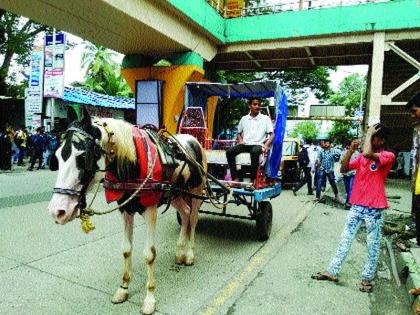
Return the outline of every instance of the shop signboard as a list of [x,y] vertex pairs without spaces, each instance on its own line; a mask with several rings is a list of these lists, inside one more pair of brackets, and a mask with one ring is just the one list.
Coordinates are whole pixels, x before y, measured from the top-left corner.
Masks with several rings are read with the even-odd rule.
[[243,0],[227,0],[226,3],[226,17],[229,18],[235,17],[239,17],[242,15],[242,11],[244,7],[245,3],[245,1]]
[[64,61],[65,49],[66,41],[65,34],[61,33],[57,33],[55,36],[55,43],[53,40],[53,35],[46,35],[45,40],[45,67],[44,90],[44,97],[62,98],[64,93]]
[[44,49],[41,45],[40,47],[34,47],[32,50],[31,56],[29,85],[27,93],[27,110],[31,113],[42,113],[43,91],[43,79],[44,53]]

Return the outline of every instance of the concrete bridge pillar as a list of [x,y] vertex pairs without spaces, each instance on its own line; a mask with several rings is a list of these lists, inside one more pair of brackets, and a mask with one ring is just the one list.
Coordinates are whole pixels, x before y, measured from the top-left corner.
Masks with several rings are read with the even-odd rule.
[[[203,58],[195,52],[184,52],[182,53],[173,53],[164,58],[172,64],[169,66],[155,66],[160,58],[151,57],[138,54],[127,55],[122,62],[122,74],[133,91],[135,91],[136,80],[160,80],[164,82],[163,86],[162,109],[162,121],[164,126],[172,133],[176,133],[179,120],[184,107],[185,82],[196,82],[207,81],[204,77]],[[217,102],[217,97],[209,99],[207,121],[211,136],[214,113]]]
[[368,97],[366,111],[365,127],[371,125],[380,121],[381,105],[382,92],[383,74],[384,65],[385,47],[385,32],[378,32],[374,34],[373,43],[373,49],[371,65],[368,84]]

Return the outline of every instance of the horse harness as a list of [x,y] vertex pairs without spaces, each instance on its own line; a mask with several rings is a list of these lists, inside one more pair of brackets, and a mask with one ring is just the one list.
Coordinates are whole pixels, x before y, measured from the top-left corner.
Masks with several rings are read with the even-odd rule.
[[[145,179],[144,172],[141,177],[127,181],[118,180],[108,169],[103,170],[99,170],[97,163],[102,153],[106,156],[107,161],[111,161],[115,155],[112,149],[107,152],[100,146],[99,141],[86,131],[76,126],[72,126],[67,130],[66,135],[70,132],[77,135],[83,144],[84,153],[76,161],[77,166],[81,171],[80,177],[82,184],[82,190],[76,190],[57,187],[53,189],[54,193],[79,196],[80,198],[77,207],[82,213],[86,208],[86,194],[89,184],[97,171],[103,171],[107,173],[102,182],[105,190],[110,192],[107,199],[110,202],[118,200],[124,193],[140,194],[144,191],[149,196],[151,192],[156,197],[151,200],[156,201],[158,196],[162,203],[167,203],[168,205],[164,212],[169,208],[170,200],[174,193],[183,194],[192,198],[205,199],[204,196],[194,194],[185,189],[178,187],[172,187],[170,179],[181,161],[183,164],[179,175],[189,163],[188,159],[179,147],[180,145],[171,135],[167,137],[151,129],[141,129],[134,126],[132,132],[135,134],[141,134],[141,140],[137,137],[136,145],[137,153],[139,154],[137,147],[140,141],[144,141],[144,147],[146,148],[147,162],[139,161],[147,164],[148,171],[151,171],[152,164],[151,161],[155,158],[155,163],[159,160],[162,176],[155,179]],[[108,142],[112,145],[116,145],[113,141],[113,132],[108,130],[106,123],[102,125],[108,135]],[[156,150],[153,157],[150,155],[151,143],[155,144]],[[121,208],[122,204],[117,207],[111,211]]]

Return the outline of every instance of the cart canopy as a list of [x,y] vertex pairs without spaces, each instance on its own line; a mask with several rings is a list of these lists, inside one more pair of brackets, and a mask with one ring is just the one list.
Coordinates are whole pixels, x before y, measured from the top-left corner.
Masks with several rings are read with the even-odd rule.
[[263,98],[275,97],[277,89],[280,84],[276,81],[257,81],[253,82],[233,84],[214,83],[200,82],[187,82],[187,89],[190,95],[194,97],[196,95],[204,95],[208,97],[212,96],[216,96],[232,98],[248,98],[253,96],[257,96]]

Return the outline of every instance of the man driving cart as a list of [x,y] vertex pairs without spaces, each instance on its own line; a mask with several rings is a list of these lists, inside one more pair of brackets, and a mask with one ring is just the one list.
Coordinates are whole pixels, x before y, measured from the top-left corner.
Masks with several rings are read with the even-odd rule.
[[239,175],[236,166],[236,156],[245,152],[251,154],[251,168],[250,177],[253,182],[255,180],[259,162],[259,158],[262,153],[266,154],[269,150],[274,138],[272,121],[268,116],[261,113],[261,99],[257,97],[253,97],[248,100],[249,114],[242,117],[238,126],[238,144],[230,148],[226,151],[226,155],[231,175],[232,180],[238,182],[239,180]]

